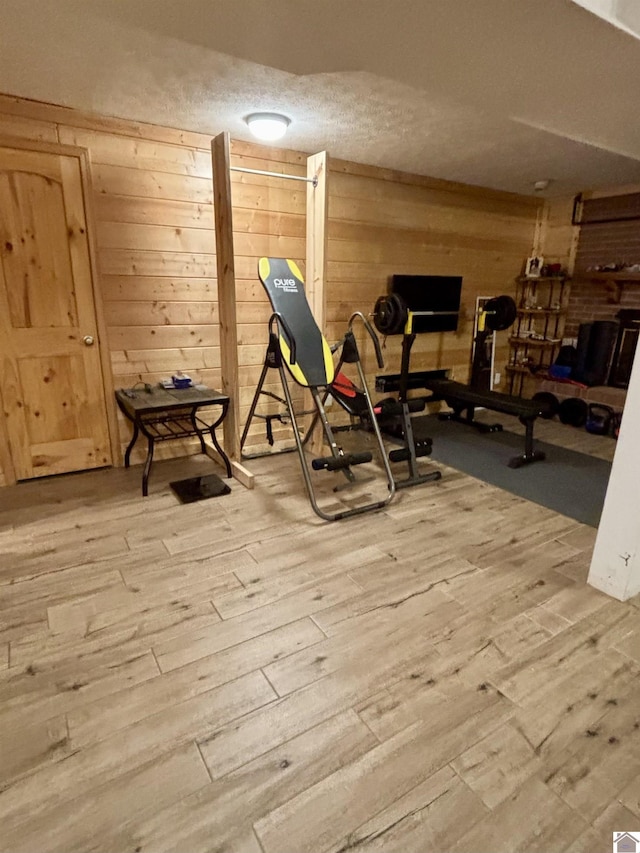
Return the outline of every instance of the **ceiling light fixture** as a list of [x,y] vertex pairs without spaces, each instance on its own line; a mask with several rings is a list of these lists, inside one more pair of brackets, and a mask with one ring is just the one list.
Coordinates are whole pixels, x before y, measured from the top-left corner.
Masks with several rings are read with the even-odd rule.
[[290,123],[290,119],[281,114],[264,112],[262,113],[254,113],[246,117],[245,120],[253,136],[262,141],[275,141],[283,137]]

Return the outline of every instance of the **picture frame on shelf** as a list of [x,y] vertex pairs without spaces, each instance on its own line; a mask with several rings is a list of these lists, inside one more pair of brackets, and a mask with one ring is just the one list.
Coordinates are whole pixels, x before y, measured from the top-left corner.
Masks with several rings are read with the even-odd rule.
[[532,256],[527,259],[525,267],[525,276],[528,278],[536,278],[540,277],[544,261],[542,257],[538,256]]

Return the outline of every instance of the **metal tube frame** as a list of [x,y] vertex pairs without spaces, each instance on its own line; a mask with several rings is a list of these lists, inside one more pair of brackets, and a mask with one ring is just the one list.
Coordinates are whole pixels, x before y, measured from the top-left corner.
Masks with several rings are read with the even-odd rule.
[[318,185],[318,180],[317,176],[310,178],[303,176],[292,175],[284,173],[280,173],[237,166],[230,166],[230,171],[234,171],[239,172],[259,175],[286,179],[300,181],[310,183],[315,187]]

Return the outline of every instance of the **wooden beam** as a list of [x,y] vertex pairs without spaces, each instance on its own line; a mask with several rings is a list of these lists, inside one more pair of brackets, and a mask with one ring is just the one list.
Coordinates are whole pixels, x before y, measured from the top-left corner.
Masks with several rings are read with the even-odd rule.
[[[232,476],[235,479],[248,489],[253,489],[255,484],[255,475],[243,465],[234,460],[230,460]],[[209,444],[205,444],[206,455],[222,466],[224,469],[224,462],[222,458],[215,448]]]
[[328,198],[327,185],[328,165],[326,152],[321,152],[307,158],[307,178],[315,179],[315,183],[307,183],[306,259],[306,285],[307,297],[313,314],[320,329],[324,332],[326,316],[326,294],[325,289],[327,246],[327,212]]
[[[307,177],[314,182],[307,184],[306,223],[306,294],[313,315],[321,331],[325,334],[326,316],[326,292],[325,287],[327,256],[327,213],[328,197],[327,188],[328,166],[326,152],[321,152],[307,157]],[[321,455],[323,439],[322,432],[318,425],[308,445],[311,452],[316,455]],[[312,416],[306,416],[304,423],[305,430],[308,430],[312,422]],[[305,409],[312,408],[310,395],[306,395]]]
[[215,137],[212,141],[213,186],[219,314],[220,320],[220,350],[222,381],[222,391],[230,397],[229,409],[223,424],[224,448],[231,461],[239,462],[241,457],[240,444],[239,396],[235,274],[230,167],[230,135],[226,132]]

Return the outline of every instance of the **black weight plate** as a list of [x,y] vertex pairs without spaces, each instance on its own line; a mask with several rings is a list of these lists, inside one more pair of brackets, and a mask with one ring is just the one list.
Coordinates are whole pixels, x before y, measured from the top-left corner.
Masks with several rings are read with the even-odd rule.
[[392,294],[388,296],[382,296],[377,299],[374,309],[374,325],[381,334],[388,335],[401,334],[404,330],[407,320],[407,306],[403,299],[397,294]]
[[563,400],[559,406],[558,413],[560,421],[564,424],[571,425],[577,427],[583,427],[586,423],[588,412],[588,405],[584,400],[575,397]]
[[544,419],[552,419],[558,412],[560,403],[557,397],[553,393],[541,391],[536,393],[532,396],[532,400],[537,402],[546,407],[545,410],[541,412],[540,416]]
[[487,312],[486,323],[487,328],[493,331],[499,331],[506,330],[514,323],[517,316],[517,307],[513,298],[507,295],[502,295],[491,299],[484,305],[484,311]]
[[381,334],[387,334],[386,329],[388,313],[387,304],[387,296],[381,296],[376,299],[373,314],[374,325]]

